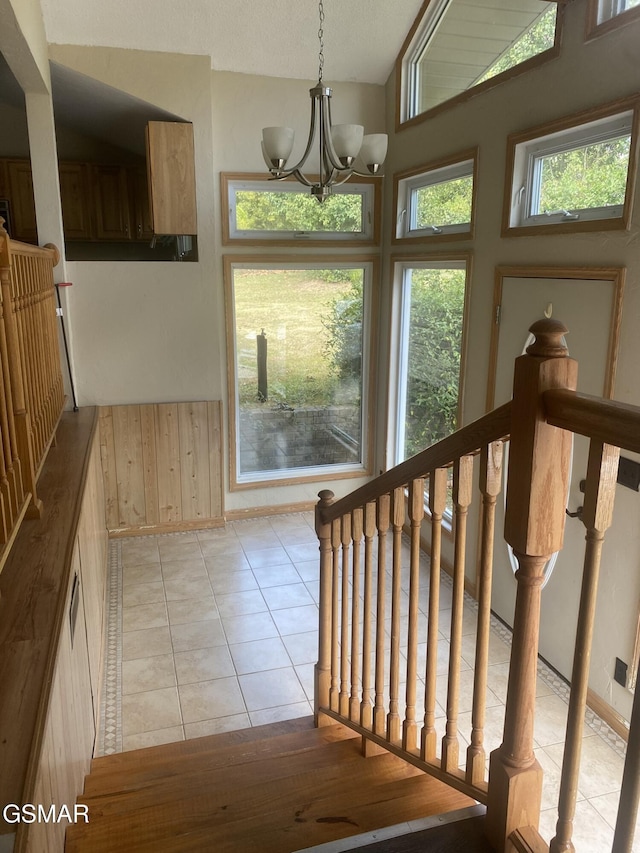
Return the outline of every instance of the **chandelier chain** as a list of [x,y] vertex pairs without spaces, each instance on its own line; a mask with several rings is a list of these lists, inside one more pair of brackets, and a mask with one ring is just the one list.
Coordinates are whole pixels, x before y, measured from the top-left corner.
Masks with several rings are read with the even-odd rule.
[[323,39],[324,35],[323,25],[325,19],[323,3],[323,0],[319,0],[319,24],[318,37],[320,45],[319,54],[319,62],[318,81],[322,82],[323,77],[324,57],[324,43]]

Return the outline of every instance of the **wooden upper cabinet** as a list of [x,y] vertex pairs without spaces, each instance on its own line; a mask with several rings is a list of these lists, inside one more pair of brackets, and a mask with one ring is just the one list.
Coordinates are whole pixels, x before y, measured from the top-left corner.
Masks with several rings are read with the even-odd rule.
[[7,173],[9,186],[11,206],[12,230],[11,237],[19,241],[37,244],[37,233],[35,207],[30,160],[7,160]]
[[98,240],[116,240],[120,241],[132,239],[131,232],[129,192],[126,167],[115,165],[109,166],[95,165],[91,167],[95,217],[95,235]]
[[87,165],[80,163],[59,163],[59,171],[60,189],[64,232],[66,240],[88,240],[92,238],[92,229],[91,216],[92,210],[89,175]]
[[189,123],[151,121],[147,125],[146,139],[147,145],[147,164],[151,210],[154,233],[160,235],[197,235],[193,125]]
[[151,214],[147,176],[145,168],[131,167],[129,171],[129,181],[132,198],[134,222],[134,229],[133,238],[137,240],[150,241],[154,236]]

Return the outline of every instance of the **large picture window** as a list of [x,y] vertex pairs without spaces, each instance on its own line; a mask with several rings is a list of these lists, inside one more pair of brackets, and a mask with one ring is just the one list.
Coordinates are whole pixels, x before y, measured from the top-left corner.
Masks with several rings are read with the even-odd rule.
[[467,258],[396,260],[394,267],[395,296],[394,301],[394,334],[396,338],[394,349],[397,353],[391,384],[396,403],[390,410],[392,421],[390,427],[392,464],[398,463],[446,437],[459,427],[464,354],[465,311],[467,299]]
[[561,16],[556,3],[542,3],[538,0],[513,0],[508,9],[498,0],[428,0],[424,5],[401,51],[397,66],[400,89],[398,101],[398,125],[440,108],[446,103],[462,101],[478,87],[488,88],[504,77],[518,73],[540,60],[555,55],[559,41],[559,23]]
[[225,258],[232,429],[231,480],[233,488],[258,482],[362,474],[367,468],[369,351],[374,262],[370,260],[322,259]]

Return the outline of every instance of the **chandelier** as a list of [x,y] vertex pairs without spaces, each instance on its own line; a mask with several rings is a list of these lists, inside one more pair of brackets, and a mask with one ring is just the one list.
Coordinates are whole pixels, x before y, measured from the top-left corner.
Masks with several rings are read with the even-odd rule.
[[[354,174],[363,177],[378,174],[386,155],[388,139],[386,134],[364,134],[364,126],[353,124],[333,125],[331,121],[331,103],[332,89],[323,85],[324,48],[323,33],[324,13],[323,0],[319,0],[319,61],[318,84],[309,90],[312,102],[310,128],[306,148],[299,162],[288,168],[286,164],[293,148],[295,134],[293,129],[288,127],[271,127],[263,128],[262,146],[263,156],[273,179],[280,180],[293,176],[302,184],[310,188],[311,194],[321,203],[332,193],[332,188],[345,182]],[[302,170],[311,152],[316,134],[319,142],[319,175],[317,181],[310,180]]]

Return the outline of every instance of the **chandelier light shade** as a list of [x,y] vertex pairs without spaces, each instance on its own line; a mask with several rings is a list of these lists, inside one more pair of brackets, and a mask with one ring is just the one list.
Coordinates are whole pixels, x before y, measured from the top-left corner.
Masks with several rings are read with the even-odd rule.
[[[311,192],[320,202],[330,195],[334,186],[344,183],[354,174],[360,176],[378,175],[386,156],[388,139],[386,134],[365,134],[362,125],[350,124],[333,125],[331,119],[331,103],[332,89],[323,85],[324,46],[323,37],[324,10],[322,0],[318,3],[320,24],[318,35],[320,46],[318,84],[309,90],[312,103],[309,135],[306,147],[300,160],[294,166],[286,167],[293,148],[295,137],[294,129],[287,127],[263,127],[262,148],[263,156],[273,179],[280,180],[293,176],[302,184],[310,188]],[[310,180],[302,170],[312,150],[316,136],[319,148],[319,176],[317,181]]]

